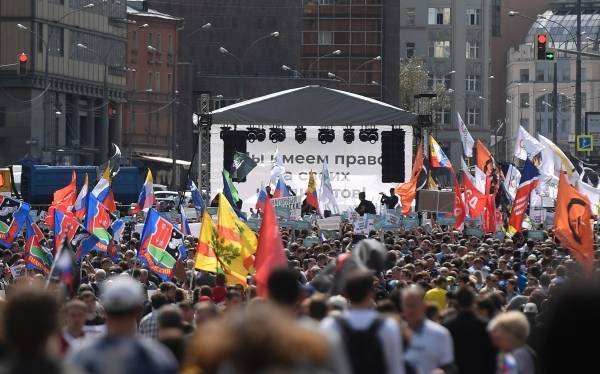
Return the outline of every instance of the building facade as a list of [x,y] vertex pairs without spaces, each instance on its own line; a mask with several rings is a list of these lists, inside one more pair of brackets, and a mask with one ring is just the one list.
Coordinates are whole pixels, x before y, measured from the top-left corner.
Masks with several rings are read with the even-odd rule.
[[[544,13],[530,29],[522,44],[509,50],[508,56],[506,97],[507,107],[507,142],[503,145],[510,155],[514,149],[514,140],[521,125],[534,136],[540,134],[552,140],[554,127],[556,127],[557,143],[561,149],[575,153],[575,105],[576,55],[557,52],[555,61],[540,61],[535,58],[533,41],[537,34],[549,32],[550,40],[554,42],[557,48],[576,50],[576,16],[571,6],[557,6],[552,10]],[[582,57],[582,132],[585,132],[585,118],[587,112],[600,112],[600,67],[595,59]],[[600,4],[587,4],[583,7],[582,24],[582,51],[598,54],[598,37],[600,33]],[[553,88],[554,76],[554,64],[557,72],[558,102],[554,102]],[[587,156],[597,157],[600,153],[596,152]],[[553,122],[555,110],[557,121]]]
[[459,164],[462,153],[462,146],[457,129],[457,117],[454,113],[459,113],[474,138],[478,138],[487,143],[490,141],[489,101],[490,83],[490,39],[492,27],[491,12],[491,2],[483,0],[452,1],[448,0],[402,0],[400,12],[400,57],[404,59],[411,58],[421,58],[429,74],[429,90],[443,83],[450,91],[450,103],[447,108],[434,113],[434,132],[438,141],[453,163]]
[[[548,7],[549,0],[493,0],[492,11],[491,63],[491,75],[495,77],[490,81],[491,90],[490,95],[490,124],[492,131],[492,144],[496,144],[496,139],[501,140],[506,135],[507,112],[506,92],[507,72],[507,54],[509,49],[521,44],[534,21],[521,17],[509,16],[509,11],[516,11],[523,15],[534,18],[539,14],[544,12]],[[506,156],[504,144],[500,143],[493,147],[498,159],[503,160],[511,159],[510,155]]]
[[[179,18],[147,8],[147,2],[130,0],[128,8],[128,38],[127,61],[128,74],[127,85],[127,102],[123,116],[123,147],[126,154],[133,159],[141,159],[145,156],[173,158],[181,141],[177,127],[178,94],[177,75],[178,30],[184,22]],[[171,182],[162,179],[156,183],[169,184]],[[170,164],[164,166],[170,169]]]
[[[0,154],[0,164],[14,163],[26,158],[42,162],[64,164],[98,164],[107,160],[110,150],[110,142],[120,144],[122,106],[125,100],[126,83],[125,64],[126,38],[126,4],[121,1],[90,2],[81,0],[45,0],[25,1],[12,0],[0,2],[0,63],[3,67],[0,71],[0,146],[3,150]],[[19,53],[24,53],[29,56],[26,73],[20,76],[15,65]]]
[[400,0],[304,0],[303,5],[300,66],[303,76],[324,79],[335,79],[341,82],[344,90],[398,105],[398,96],[400,60],[399,38]]

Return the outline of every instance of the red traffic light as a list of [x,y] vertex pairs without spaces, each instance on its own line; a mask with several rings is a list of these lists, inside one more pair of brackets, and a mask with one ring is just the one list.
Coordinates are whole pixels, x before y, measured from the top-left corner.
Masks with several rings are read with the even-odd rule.
[[538,36],[537,34],[537,39],[538,43],[545,44],[547,41],[547,36],[544,34],[539,34]]
[[22,54],[19,54],[18,59],[20,63],[27,63],[28,61],[28,55],[24,53],[20,53]]

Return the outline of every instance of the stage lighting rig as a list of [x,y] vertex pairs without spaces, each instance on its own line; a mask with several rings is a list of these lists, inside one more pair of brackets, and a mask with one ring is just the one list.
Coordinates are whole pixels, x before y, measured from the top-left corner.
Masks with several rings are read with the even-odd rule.
[[260,129],[256,127],[251,126],[247,128],[247,141],[251,143],[255,142],[257,140],[258,136],[258,132]]
[[335,132],[333,128],[320,128],[318,134],[318,141],[324,144],[333,142],[335,138]]
[[351,144],[355,139],[355,131],[352,127],[348,126],[343,130],[343,139],[347,144]]
[[266,137],[266,131],[262,125],[257,131],[256,133],[257,139],[260,143],[261,142],[265,141]]
[[220,139],[224,139],[224,135],[225,133],[230,131],[231,129],[231,127],[229,126],[222,126],[221,129],[220,135]]
[[300,144],[304,143],[305,142],[307,137],[306,132],[306,128],[302,126],[298,126],[295,130],[295,140]]
[[273,143],[282,142],[285,140],[286,136],[285,130],[283,128],[279,127],[271,127],[270,130],[269,136],[269,140],[273,142]]

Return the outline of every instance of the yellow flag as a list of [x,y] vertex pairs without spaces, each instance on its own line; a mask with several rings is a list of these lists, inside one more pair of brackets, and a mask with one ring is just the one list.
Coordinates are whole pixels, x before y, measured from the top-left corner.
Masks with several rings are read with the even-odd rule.
[[217,272],[219,265],[214,249],[216,245],[216,228],[207,210],[205,209],[202,216],[201,230],[199,237],[199,241],[196,248],[195,268],[199,270],[213,272]]
[[228,278],[228,282],[245,284],[245,277],[251,272],[254,262],[254,257],[257,247],[257,239],[255,233],[241,220],[240,220],[223,194],[219,194],[218,222],[217,223],[217,244],[216,253],[219,262]]

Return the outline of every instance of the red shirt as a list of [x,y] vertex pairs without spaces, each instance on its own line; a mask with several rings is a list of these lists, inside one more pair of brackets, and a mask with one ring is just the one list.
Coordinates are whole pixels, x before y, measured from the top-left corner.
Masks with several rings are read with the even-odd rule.
[[222,286],[216,286],[212,288],[213,298],[212,296],[214,303],[218,303],[222,302],[226,300],[227,291],[226,287]]

